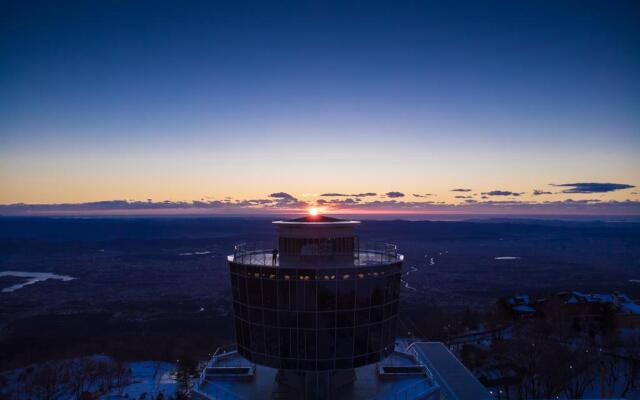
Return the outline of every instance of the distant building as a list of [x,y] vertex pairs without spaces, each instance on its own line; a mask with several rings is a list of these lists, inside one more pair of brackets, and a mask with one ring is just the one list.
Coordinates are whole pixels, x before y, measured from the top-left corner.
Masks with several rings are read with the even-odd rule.
[[534,314],[536,310],[533,306],[528,295],[516,295],[507,299],[507,304],[512,312],[517,315],[526,316]]
[[501,300],[500,304],[515,317],[519,318],[528,317],[541,317],[565,319],[569,318],[578,321],[600,321],[610,313],[614,325],[618,328],[640,328],[640,305],[636,303],[626,294],[619,292],[615,292],[608,294],[584,293],[577,291],[562,291],[547,298],[532,300],[529,295],[523,294],[512,296]]
[[620,292],[614,292],[610,294],[594,294],[573,291],[569,292],[559,292],[549,301],[549,307],[555,308],[554,313],[559,311],[565,316],[576,320],[593,321],[601,320],[609,316],[613,324],[617,328],[636,328],[640,327],[640,306],[625,294]]
[[193,392],[198,399],[417,399],[480,400],[492,398],[487,391],[444,345],[396,338],[401,272],[403,257],[394,244],[361,244],[354,231],[360,222],[318,216],[310,216],[291,220],[274,222],[279,232],[277,249],[251,244],[239,244],[229,258],[237,345],[217,351],[204,369]]

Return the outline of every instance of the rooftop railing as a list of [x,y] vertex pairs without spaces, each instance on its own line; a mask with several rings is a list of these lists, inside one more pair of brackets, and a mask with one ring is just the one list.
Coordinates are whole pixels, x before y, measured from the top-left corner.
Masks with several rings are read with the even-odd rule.
[[403,256],[398,253],[397,245],[386,243],[362,242],[353,251],[345,252],[336,252],[320,247],[307,247],[299,254],[283,254],[279,251],[275,253],[275,248],[262,243],[255,243],[249,242],[235,245],[233,254],[229,256],[229,260],[239,264],[265,266],[279,266],[283,264],[292,265],[298,262],[304,265],[315,262],[324,265],[329,265],[334,261],[341,266],[347,263],[357,266],[369,266],[394,263],[402,260]]
[[[202,370],[198,380],[198,384],[192,388],[192,394],[195,394],[194,398],[200,398],[210,400],[248,400],[245,398],[237,395],[214,382],[209,382],[207,374],[208,369],[216,366],[221,359],[237,354],[237,346],[234,344],[218,347],[204,369]],[[246,364],[237,364],[240,366],[246,366]],[[255,371],[255,366],[252,367]],[[233,364],[228,365],[233,366]]]
[[[402,354],[408,357],[413,361],[414,365],[399,365],[395,366],[392,361],[389,365],[378,365],[379,373],[386,369],[387,371],[392,368],[398,368],[400,371],[390,374],[399,376],[406,375],[411,375],[417,373],[424,377],[420,380],[392,393],[387,394],[373,398],[376,400],[400,400],[413,399],[436,400],[441,399],[438,392],[439,387],[435,382],[432,374],[428,367],[424,363],[419,360],[417,353],[413,347],[409,346],[402,351],[396,353]],[[403,368],[410,368],[410,373],[404,373]]]

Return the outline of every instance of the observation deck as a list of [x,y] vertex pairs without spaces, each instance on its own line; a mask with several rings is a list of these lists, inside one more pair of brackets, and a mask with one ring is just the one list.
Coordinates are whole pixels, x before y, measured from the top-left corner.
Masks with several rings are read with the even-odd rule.
[[398,253],[397,245],[386,243],[362,243],[352,251],[346,252],[326,252],[321,249],[304,253],[299,255],[283,254],[278,251],[278,256],[274,258],[273,247],[269,248],[266,244],[258,243],[241,243],[233,247],[235,252],[227,257],[229,262],[249,266],[261,266],[287,268],[293,268],[320,265],[324,268],[365,267],[382,266],[403,262],[404,256]]

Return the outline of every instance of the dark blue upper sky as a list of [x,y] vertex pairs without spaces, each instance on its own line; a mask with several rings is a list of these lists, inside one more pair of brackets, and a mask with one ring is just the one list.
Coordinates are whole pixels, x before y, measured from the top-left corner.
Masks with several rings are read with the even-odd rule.
[[552,183],[601,181],[640,184],[640,110],[640,3],[575,1],[449,2],[442,4],[395,2],[307,2],[243,4],[207,2],[166,3],[162,2],[86,1],[78,2],[6,2],[0,21],[0,185],[0,202],[48,202],[127,198],[195,199],[207,196],[251,196],[278,190],[302,193],[329,191],[444,191],[476,181],[479,190],[527,190]]

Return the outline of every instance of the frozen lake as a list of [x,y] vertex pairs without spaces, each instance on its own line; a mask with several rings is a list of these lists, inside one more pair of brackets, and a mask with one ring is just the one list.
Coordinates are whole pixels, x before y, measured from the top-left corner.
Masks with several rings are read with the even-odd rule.
[[74,278],[70,276],[53,274],[54,273],[36,272],[10,271],[0,271],[0,277],[5,277],[7,276],[12,277],[25,278],[25,281],[2,289],[1,293],[8,293],[13,292],[22,288],[26,286],[45,281],[49,279],[60,280],[65,282],[73,280]]

